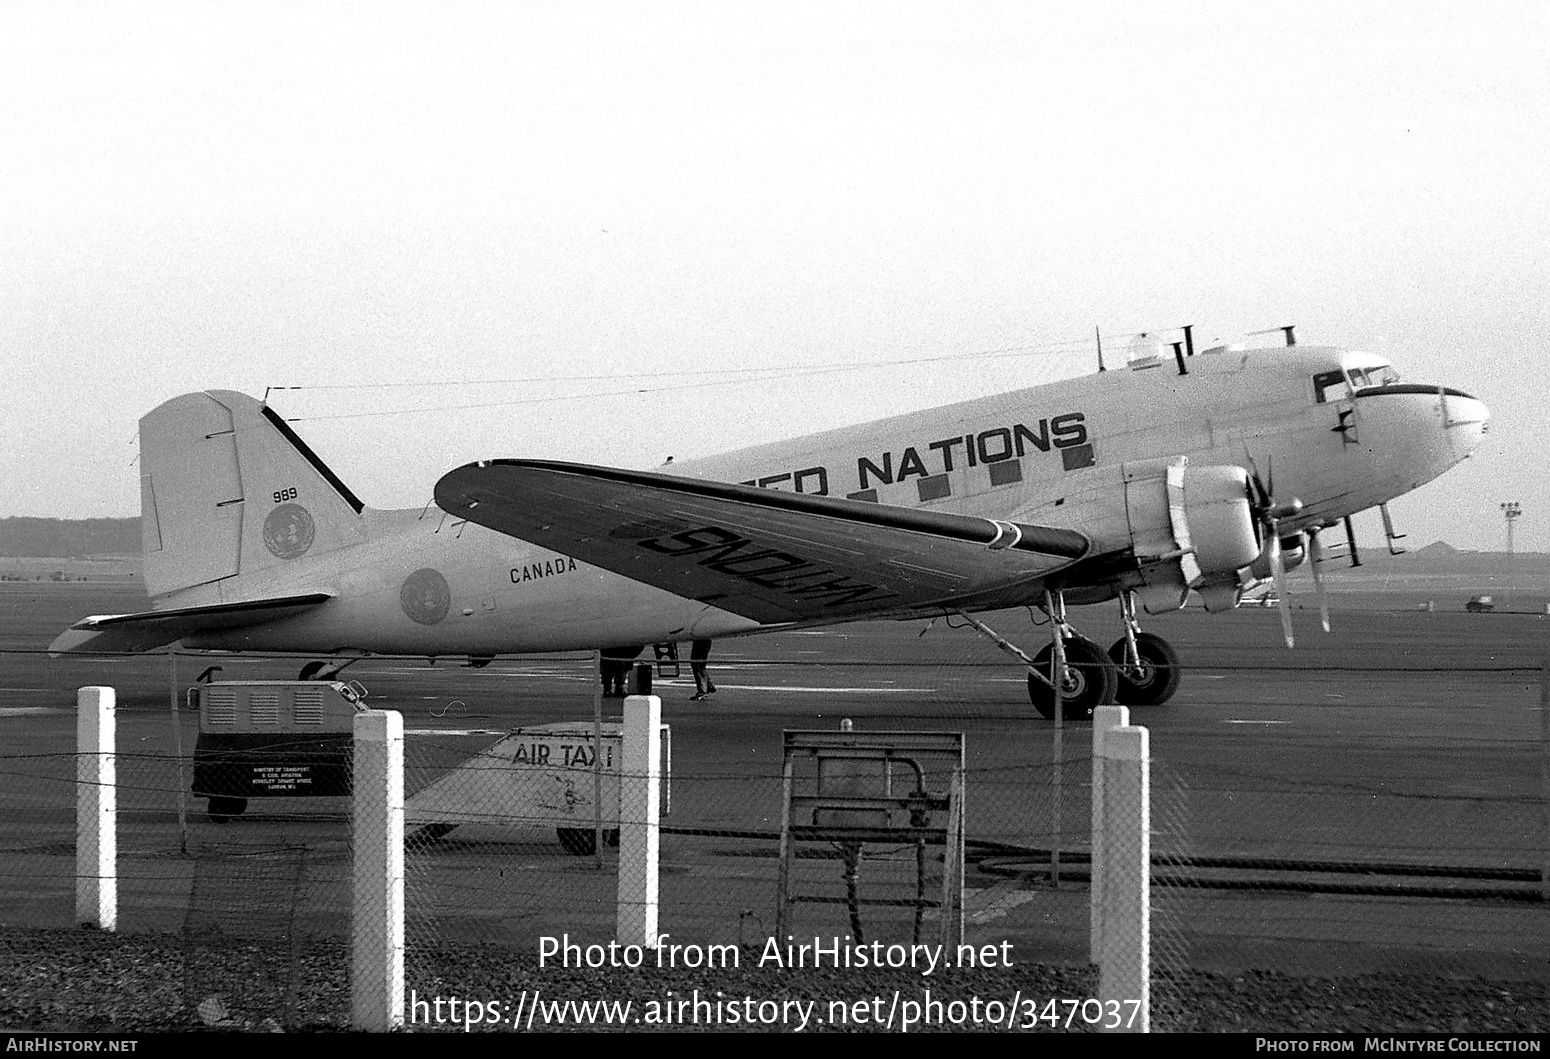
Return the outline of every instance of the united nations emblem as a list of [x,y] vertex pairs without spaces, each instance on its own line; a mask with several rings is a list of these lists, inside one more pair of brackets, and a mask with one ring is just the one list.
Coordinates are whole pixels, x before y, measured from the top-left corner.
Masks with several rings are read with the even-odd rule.
[[305,508],[295,503],[284,503],[275,507],[265,519],[262,532],[264,544],[271,553],[283,560],[295,559],[305,554],[313,544],[315,536],[314,520]]
[[442,621],[448,614],[450,607],[450,588],[444,576],[437,570],[430,568],[422,568],[409,575],[401,586],[400,597],[401,607],[409,618],[422,625],[433,625]]

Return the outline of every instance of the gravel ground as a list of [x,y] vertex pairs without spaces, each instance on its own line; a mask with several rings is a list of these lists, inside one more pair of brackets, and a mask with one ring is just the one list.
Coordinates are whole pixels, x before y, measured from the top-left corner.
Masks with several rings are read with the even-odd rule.
[[[248,1029],[339,1030],[348,1028],[347,953],[338,940],[312,941],[303,951],[212,936],[104,933],[91,931],[0,932],[0,1029],[106,1032]],[[540,970],[533,958],[489,947],[410,953],[408,979],[418,995],[515,1000],[525,991],[540,990],[546,1000],[629,1000],[640,1006],[700,991],[701,997],[816,1000],[820,1017],[831,1001],[877,996],[921,1000],[927,987],[942,1001],[983,999],[1092,997],[1096,983],[1090,968],[1032,964],[1009,970],[956,971],[932,981],[913,972],[840,970],[783,972],[751,968],[758,952],[749,949],[739,970]],[[1266,972],[1231,975],[1190,972],[1154,985],[1153,1026],[1157,1030],[1249,1032],[1389,1032],[1509,1033],[1550,1031],[1550,984],[1378,974],[1336,978],[1306,978]]]

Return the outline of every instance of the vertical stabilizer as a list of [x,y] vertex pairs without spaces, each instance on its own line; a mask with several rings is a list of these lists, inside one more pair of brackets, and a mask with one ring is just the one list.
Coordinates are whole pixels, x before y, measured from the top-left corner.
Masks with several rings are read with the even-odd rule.
[[252,397],[229,391],[204,391],[172,399],[141,418],[142,535],[146,589],[152,597],[200,585],[219,583],[223,599],[242,595],[234,579],[354,544],[364,539],[360,502],[274,411]]

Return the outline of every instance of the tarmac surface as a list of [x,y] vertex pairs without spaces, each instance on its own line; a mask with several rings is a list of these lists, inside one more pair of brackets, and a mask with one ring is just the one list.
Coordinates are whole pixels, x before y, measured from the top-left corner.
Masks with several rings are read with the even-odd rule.
[[[1175,645],[1187,670],[1172,703],[1131,713],[1152,735],[1154,852],[1182,858],[1260,858],[1263,866],[1175,870],[1182,885],[1154,888],[1154,953],[1193,967],[1337,974],[1379,969],[1550,981],[1550,903],[1535,900],[1550,850],[1541,667],[1550,652],[1550,619],[1542,614],[1418,612],[1400,585],[1381,595],[1334,594],[1334,634],[1320,634],[1313,610],[1297,610],[1298,649],[1286,650],[1273,609],[1210,616],[1194,609],[1143,621]],[[1086,963],[1089,729],[1054,725],[1032,712],[1018,665],[972,631],[919,622],[850,625],[717,642],[710,664],[718,695],[694,704],[688,674],[656,686],[673,733],[671,836],[664,840],[663,928],[696,941],[750,941],[770,934],[775,862],[768,837],[779,828],[781,731],[791,729],[919,730],[964,732],[968,755],[969,937],[976,942],[1012,941],[1028,960]],[[69,926],[75,688],[102,683],[118,694],[123,929],[184,930],[194,913],[250,906],[255,931],[276,911],[338,919],[348,905],[348,803],[341,799],[265,799],[228,825],[210,823],[179,777],[174,747],[192,748],[197,720],[184,711],[175,732],[170,705],[208,664],[222,665],[221,679],[289,679],[306,659],[194,655],[49,659],[42,648],[74,619],[144,607],[130,585],[0,583],[0,830],[0,926]],[[550,833],[473,826],[410,857],[410,931],[528,946],[546,932],[596,938],[610,935],[612,874],[561,850]],[[344,673],[370,689],[370,705],[404,712],[411,790],[495,738],[481,733],[592,716],[591,660],[579,655],[501,659],[483,670],[408,659],[365,659]],[[913,862],[885,851],[867,863],[866,886],[907,892]],[[985,616],[988,624],[1032,653],[1048,636],[1020,610]],[[1116,607],[1075,609],[1077,627],[1105,646],[1119,635]],[[1352,873],[1310,871],[1307,865],[1368,862],[1373,893],[1340,892]],[[302,860],[311,885],[303,900],[265,897]],[[833,855],[807,863],[812,887],[831,885],[841,870]],[[1445,872],[1414,894],[1394,864]],[[1471,879],[1468,870],[1517,873],[1514,881]],[[844,925],[815,906],[814,931]],[[1289,893],[1286,878],[1319,884]],[[1063,854],[1057,885],[1050,850]]]

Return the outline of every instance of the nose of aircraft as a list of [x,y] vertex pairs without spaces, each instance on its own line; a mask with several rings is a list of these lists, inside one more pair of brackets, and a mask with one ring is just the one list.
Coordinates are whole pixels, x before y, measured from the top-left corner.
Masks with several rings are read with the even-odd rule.
[[1458,391],[1441,388],[1442,392],[1441,398],[1443,427],[1456,454],[1456,461],[1465,458],[1477,448],[1488,428],[1489,410],[1483,401]]
[[1490,415],[1485,404],[1473,396],[1451,387],[1410,384],[1400,384],[1362,389],[1356,392],[1358,433],[1363,446],[1373,446],[1374,455],[1397,480],[1404,490],[1436,477],[1471,454],[1478,447],[1486,430]]

